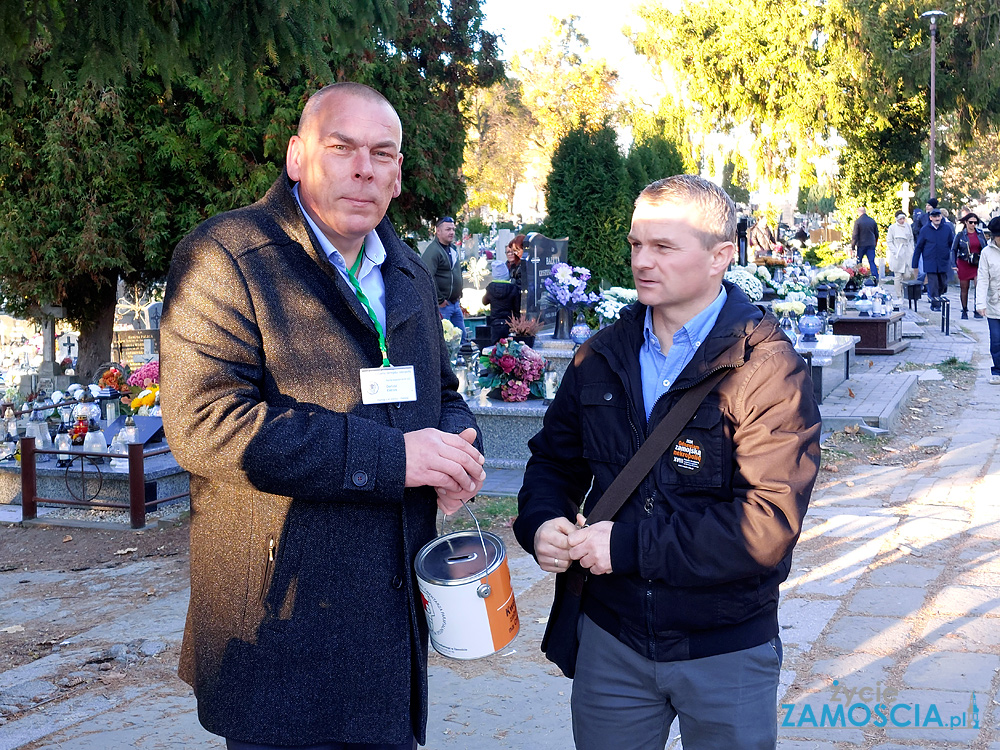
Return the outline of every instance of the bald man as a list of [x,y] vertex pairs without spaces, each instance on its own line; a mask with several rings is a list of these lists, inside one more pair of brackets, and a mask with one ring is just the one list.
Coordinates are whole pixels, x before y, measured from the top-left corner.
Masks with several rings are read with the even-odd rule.
[[288,145],[285,170],[259,203],[206,220],[177,246],[168,279],[161,333],[164,425],[173,454],[191,476],[191,595],[179,673],[194,688],[204,728],[226,738],[229,750],[296,747],[329,750],[376,748],[409,749],[424,741],[427,709],[427,631],[412,566],[419,548],[434,537],[437,509],[451,514],[478,491],[485,477],[475,421],[458,392],[443,339],[434,281],[415,253],[400,241],[384,213],[401,188],[402,134],[399,116],[381,93],[355,83],[326,86],[310,98]]

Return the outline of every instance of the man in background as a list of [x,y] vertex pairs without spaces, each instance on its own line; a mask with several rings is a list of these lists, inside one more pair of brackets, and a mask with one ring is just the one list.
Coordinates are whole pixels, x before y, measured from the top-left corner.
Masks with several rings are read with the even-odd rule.
[[878,270],[875,261],[875,253],[879,230],[876,221],[866,214],[866,206],[859,206],[857,218],[853,225],[851,247],[855,253],[859,266],[863,258],[867,258],[869,267],[873,278],[877,285],[879,278]]
[[422,259],[430,271],[436,285],[439,311],[442,319],[448,320],[460,330],[463,344],[468,340],[461,305],[464,284],[460,259],[457,249],[453,243],[456,231],[454,219],[447,216],[438,220],[435,230],[435,236],[423,252]]
[[929,213],[929,222],[921,231],[916,241],[911,266],[916,270],[921,264],[927,279],[928,291],[932,311],[939,311],[941,307],[941,298],[947,291],[949,273],[952,269],[952,255],[951,250],[954,240],[954,227],[949,223],[944,222],[941,209],[933,208]]

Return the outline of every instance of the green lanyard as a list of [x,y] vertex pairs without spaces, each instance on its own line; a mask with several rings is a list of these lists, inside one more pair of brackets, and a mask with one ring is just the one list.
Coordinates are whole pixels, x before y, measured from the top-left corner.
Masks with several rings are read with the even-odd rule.
[[386,340],[384,328],[371,306],[369,301],[356,276],[360,271],[364,256],[364,243],[360,250],[354,265],[348,271],[348,278],[358,299],[362,304],[374,325],[378,334],[380,350],[383,358],[382,367],[390,367],[391,363],[388,358]]

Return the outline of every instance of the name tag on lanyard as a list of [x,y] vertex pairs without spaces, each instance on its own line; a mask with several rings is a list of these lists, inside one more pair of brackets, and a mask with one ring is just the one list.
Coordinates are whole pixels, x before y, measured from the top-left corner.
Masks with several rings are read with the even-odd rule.
[[416,401],[415,375],[413,366],[386,366],[373,368],[364,368],[360,370],[362,401],[365,405]]

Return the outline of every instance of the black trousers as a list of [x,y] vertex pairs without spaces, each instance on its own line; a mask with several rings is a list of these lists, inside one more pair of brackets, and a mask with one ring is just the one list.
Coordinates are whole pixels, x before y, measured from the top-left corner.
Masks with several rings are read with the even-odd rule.
[[931,299],[935,300],[947,293],[948,284],[947,281],[947,272],[926,272],[928,288],[928,294]]

